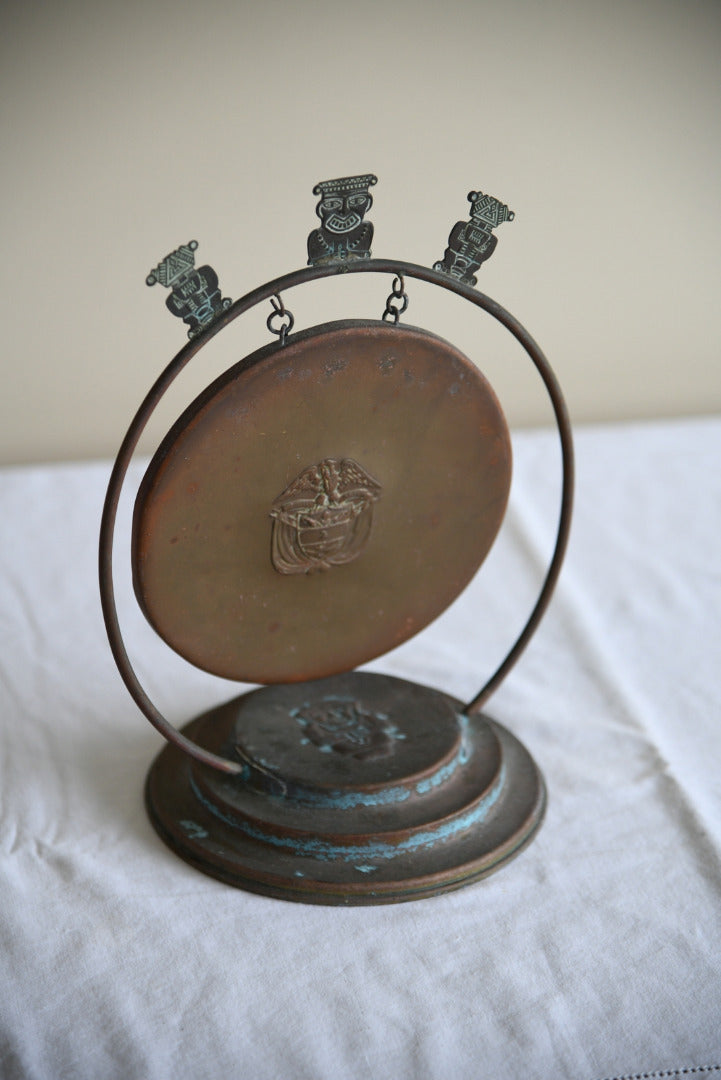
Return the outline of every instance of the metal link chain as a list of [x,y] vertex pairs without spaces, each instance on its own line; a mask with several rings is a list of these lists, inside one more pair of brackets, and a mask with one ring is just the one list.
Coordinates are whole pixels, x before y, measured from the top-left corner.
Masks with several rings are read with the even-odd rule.
[[[294,326],[294,315],[285,307],[280,294],[276,293],[270,299],[271,304],[274,309],[268,317],[266,323],[268,330],[279,337],[281,346],[285,345],[287,336]],[[276,328],[272,323],[277,319],[286,320]]]
[[[394,278],[392,286],[392,292],[387,298],[385,310],[382,316],[383,321],[393,321],[394,325],[398,324],[401,315],[406,311],[409,302],[407,294],[405,292],[405,285],[403,276],[399,275]],[[393,302],[395,300],[400,300],[401,304],[399,305]]]

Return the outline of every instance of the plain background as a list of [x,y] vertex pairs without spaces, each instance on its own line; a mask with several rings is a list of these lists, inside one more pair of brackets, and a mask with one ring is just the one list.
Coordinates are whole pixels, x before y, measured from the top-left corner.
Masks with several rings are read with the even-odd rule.
[[[498,250],[481,271],[479,286],[515,314],[539,341],[560,377],[575,422],[715,412],[721,408],[719,360],[721,5],[715,0],[553,0],[497,3],[420,0],[232,3],[228,0],[129,2],[6,0],[0,20],[0,99],[3,158],[1,463],[112,456],[150,383],[185,341],[185,327],[164,310],[165,289],[145,287],[145,275],[180,243],[199,240],[198,258],[216,267],[224,293],[236,299],[261,282],[305,264],[305,239],[315,223],[313,185],[321,179],[370,170],[380,177],[370,218],[375,226],[374,255],[429,264],[441,257],[451,225],[467,216],[467,192],[474,188],[494,194],[516,211],[516,221],[500,227]],[[536,382],[504,334],[443,305],[421,288],[413,292],[407,320],[452,337],[494,380],[512,425],[544,424],[550,416]],[[294,309],[300,326],[342,315],[380,316],[388,289],[377,277],[351,296],[345,280],[302,295]],[[264,310],[250,327],[203,353],[157,430],[219,369],[267,339]]]

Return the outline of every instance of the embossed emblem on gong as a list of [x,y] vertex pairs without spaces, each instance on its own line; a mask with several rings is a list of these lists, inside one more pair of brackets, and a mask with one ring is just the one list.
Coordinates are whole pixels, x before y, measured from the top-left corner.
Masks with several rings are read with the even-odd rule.
[[271,547],[271,557],[274,568],[281,574],[307,573],[349,563],[359,556],[368,542],[372,525],[373,505],[381,496],[381,486],[353,459],[328,458],[303,470],[273,503],[270,514],[273,520]]
[[355,700],[328,700],[316,705],[306,704],[291,712],[303,729],[305,737],[322,751],[333,752],[363,760],[381,757],[393,752],[395,739],[403,738],[390,723],[387,715],[372,712]]

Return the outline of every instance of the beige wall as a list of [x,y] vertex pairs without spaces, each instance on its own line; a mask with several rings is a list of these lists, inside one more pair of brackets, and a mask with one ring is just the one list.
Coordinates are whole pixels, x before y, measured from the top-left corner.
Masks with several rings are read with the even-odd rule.
[[[232,3],[228,0],[66,3],[5,1],[0,29],[3,186],[1,463],[112,455],[150,382],[185,340],[185,328],[165,311],[162,287],[145,288],[145,275],[170,249],[194,237],[231,297],[305,262],[305,239],[314,222],[314,182],[356,171],[376,172],[374,254],[429,264],[442,255],[449,228],[467,212],[466,193],[473,187],[496,194],[516,212],[516,222],[500,227],[497,254],[482,270],[479,286],[511,310],[535,334],[561,378],[576,421],[718,411],[721,406],[719,351],[720,3],[695,0],[533,0],[498,3],[419,0]],[[513,424],[545,423],[549,416],[532,374],[505,336],[419,289],[412,292],[408,319],[453,337],[496,379]],[[300,325],[331,315],[380,315],[387,290],[379,279],[352,295],[346,278],[294,300]],[[157,427],[212,374],[264,336],[264,316],[200,356]]]

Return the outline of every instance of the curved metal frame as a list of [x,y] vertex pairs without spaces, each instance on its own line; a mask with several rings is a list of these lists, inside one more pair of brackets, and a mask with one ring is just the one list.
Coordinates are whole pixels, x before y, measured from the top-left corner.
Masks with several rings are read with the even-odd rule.
[[491,315],[510,331],[526,351],[541,377],[552,404],[561,442],[563,479],[559,520],[553,555],[537,600],[522,631],[498,668],[463,711],[469,714],[477,713],[513,667],[535,631],[547,607],[559,575],[569,536],[573,495],[574,473],[573,445],[569,418],[560,386],[547,360],[534,340],[514,317],[488,296],[438,271],[394,260],[370,259],[308,267],[289,273],[257,288],[235,302],[204,331],[181,349],[151,387],[131,423],[115,460],[106,495],[101,522],[99,553],[100,593],[104,620],[113,656],[126,686],[139,708],[165,739],[201,763],[230,774],[240,774],[243,765],[207,751],[181,733],[159,712],[140,684],[126,651],[118,619],[113,578],[113,544],[117,510],[124,480],[137,443],[152,414],[172,382],[200,349],[225,326],[258,304],[283,291],[314,280],[341,274],[373,272],[405,276],[443,287],[467,300]]

